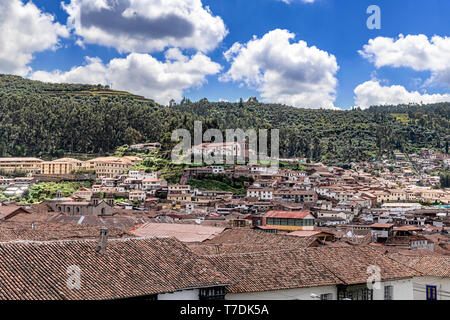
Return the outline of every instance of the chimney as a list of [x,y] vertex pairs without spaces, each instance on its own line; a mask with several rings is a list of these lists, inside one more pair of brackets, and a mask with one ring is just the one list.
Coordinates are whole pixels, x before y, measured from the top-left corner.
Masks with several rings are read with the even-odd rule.
[[99,244],[98,245],[95,252],[104,253],[106,252],[107,241],[108,229],[107,227],[102,227],[100,230]]

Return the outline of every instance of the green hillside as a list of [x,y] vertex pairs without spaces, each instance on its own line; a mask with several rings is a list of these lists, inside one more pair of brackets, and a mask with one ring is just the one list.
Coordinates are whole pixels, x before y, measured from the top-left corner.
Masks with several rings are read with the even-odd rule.
[[170,139],[173,129],[184,128],[192,131],[195,119],[203,121],[203,129],[215,128],[270,129],[280,129],[281,157],[299,156],[322,161],[329,164],[347,164],[352,161],[365,160],[398,151],[411,151],[422,148],[432,148],[444,151],[449,135],[450,103],[421,106],[393,106],[373,107],[367,110],[342,111],[299,109],[283,105],[259,103],[256,99],[237,103],[199,101],[194,103],[184,98],[181,104],[171,107],[162,106],[151,100],[122,91],[114,91],[101,85],[51,84],[27,80],[16,76],[0,75],[0,156],[26,156],[57,157],[69,153],[108,153],[123,145],[147,141],[160,141],[168,151],[173,144]]

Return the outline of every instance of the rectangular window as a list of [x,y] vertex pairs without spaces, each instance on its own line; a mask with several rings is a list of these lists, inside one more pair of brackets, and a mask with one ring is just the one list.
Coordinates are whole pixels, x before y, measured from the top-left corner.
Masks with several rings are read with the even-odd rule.
[[426,296],[427,300],[437,300],[437,286],[433,286],[427,285],[426,288]]
[[393,300],[393,286],[388,285],[390,286],[385,286],[384,289],[384,300]]
[[332,300],[332,293],[329,293],[325,294],[321,294],[320,297],[321,300]]
[[204,288],[200,289],[199,298],[199,300],[223,300],[225,299],[226,291],[224,287],[214,287],[212,288]]

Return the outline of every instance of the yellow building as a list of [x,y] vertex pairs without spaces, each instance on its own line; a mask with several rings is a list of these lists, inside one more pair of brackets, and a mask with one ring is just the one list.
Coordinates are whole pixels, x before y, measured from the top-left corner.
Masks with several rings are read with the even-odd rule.
[[43,160],[36,158],[29,158],[23,157],[25,158],[0,158],[0,170],[8,173],[16,171],[20,171],[28,173],[35,173],[40,172],[41,168],[41,164]]
[[404,190],[400,189],[393,189],[389,190],[390,195],[389,196],[389,201],[406,201],[407,199],[407,194]]
[[41,174],[48,175],[61,175],[70,174],[76,170],[86,169],[86,163],[83,161],[71,158],[63,158],[52,161],[42,162]]
[[96,175],[99,177],[114,178],[122,174],[127,171],[132,167],[138,162],[143,160],[137,157],[128,156],[123,158],[115,157],[102,157],[89,160],[86,163],[86,169],[95,171]]

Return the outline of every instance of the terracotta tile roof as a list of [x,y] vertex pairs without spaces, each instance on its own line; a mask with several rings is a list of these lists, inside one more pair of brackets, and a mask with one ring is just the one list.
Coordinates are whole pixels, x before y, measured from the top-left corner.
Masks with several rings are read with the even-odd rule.
[[307,215],[311,214],[310,211],[279,211],[274,210],[267,212],[264,216],[264,217],[269,218],[287,218],[304,219]]
[[[121,228],[125,229],[129,229],[139,224],[146,223],[149,219],[148,215],[142,213],[144,212],[133,212],[131,209],[130,211],[134,213],[121,214],[117,214],[112,216],[85,216],[81,222],[82,225],[104,226],[111,227]],[[53,222],[57,222],[67,224],[76,224],[80,223],[80,218],[83,216],[74,216],[62,214],[54,214],[47,220]],[[115,209],[116,212],[121,212],[125,210]]]
[[287,289],[343,284],[343,282],[321,264],[314,264],[308,258],[304,256],[302,251],[284,251],[240,254],[218,255],[207,257],[213,265],[231,279],[232,283],[226,290],[231,293],[258,292]]
[[212,239],[199,244],[189,244],[189,248],[198,254],[202,255],[240,253],[261,252],[279,250],[294,249],[310,247],[320,245],[316,237],[294,237],[286,235],[276,234],[272,234],[257,230],[245,228],[235,228],[233,229],[227,229]]
[[288,235],[292,236],[303,237],[307,237],[316,236],[318,234],[322,233],[322,231],[318,230],[313,231],[301,230],[299,231],[297,231],[288,233]]
[[370,228],[390,228],[394,227],[394,224],[384,223],[376,223],[371,225],[370,224]]
[[[34,228],[33,230],[31,222],[8,222],[0,222],[0,241],[4,242],[21,240],[38,241],[68,240],[85,239],[96,239],[99,234],[99,227],[87,225],[69,224],[50,222],[34,222]],[[134,237],[133,235],[119,228],[113,228],[109,227],[109,238],[117,238]]]
[[[98,241],[92,240],[41,242],[30,242],[0,243],[0,300],[51,300],[62,299],[69,300],[116,299],[172,292],[182,289],[197,287],[210,287],[228,284],[229,280],[220,273],[207,260],[197,256],[175,238],[142,238],[136,239],[108,240],[106,252],[102,254],[95,251]],[[80,289],[70,290],[67,285],[69,275],[67,271],[69,266],[78,266],[81,271]]]
[[32,213],[30,211],[23,208],[19,206],[13,205],[1,205],[0,208],[0,219],[8,219],[9,216],[22,213],[28,214]]
[[401,226],[393,230],[396,231],[422,231],[422,228],[417,226],[409,225],[403,225],[405,226]]
[[286,245],[288,248],[297,247],[305,247],[316,239],[311,238],[305,241],[305,239],[297,238],[282,234],[273,234],[262,231],[246,228],[235,228],[233,229],[228,229],[223,232],[210,240],[206,241],[206,243],[217,244],[244,244],[253,245],[257,244],[262,245],[275,245],[286,248]]
[[428,276],[443,277],[450,277],[450,256],[432,255],[416,255],[418,256],[407,255],[396,253],[388,255],[393,259],[411,268],[416,270],[424,275]]
[[326,247],[312,248],[305,253],[313,260],[324,264],[336,275],[347,284],[366,283],[368,276],[367,267],[372,265],[381,267],[381,280],[407,278],[418,274],[417,272],[391,259],[379,251],[368,246],[355,246],[351,247]]
[[408,278],[419,274],[417,272],[369,247],[318,247],[312,248],[256,253],[234,254],[212,255],[207,257],[217,268],[232,280],[232,284],[227,289],[230,293],[257,292],[297,288],[343,284],[361,284],[366,283],[368,277],[367,268],[372,265],[380,266],[382,280]]
[[159,223],[147,223],[142,226],[134,230],[133,233],[138,236],[167,236],[174,237],[183,242],[202,242],[208,239],[211,239],[225,230],[225,228],[204,226],[197,225],[193,224]]

